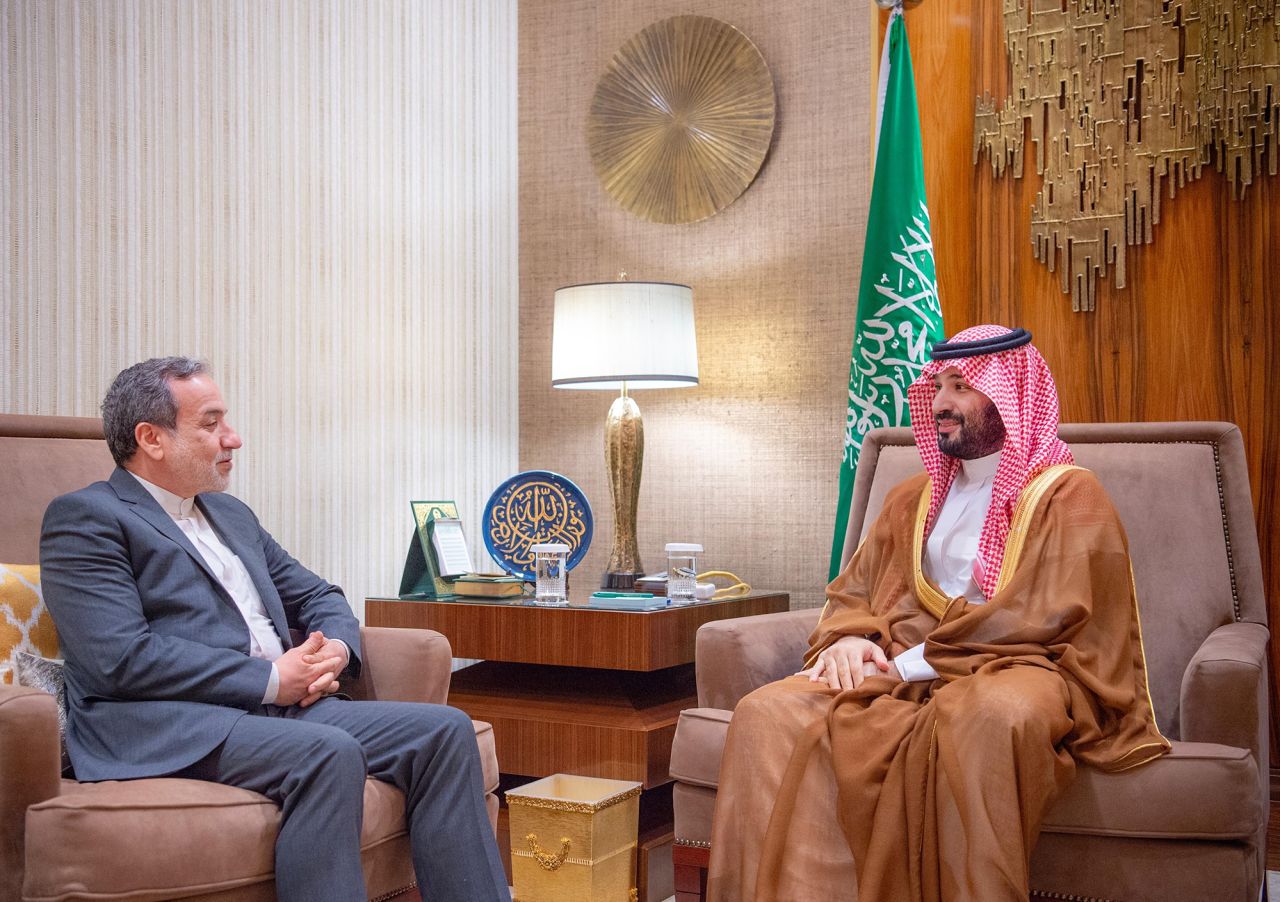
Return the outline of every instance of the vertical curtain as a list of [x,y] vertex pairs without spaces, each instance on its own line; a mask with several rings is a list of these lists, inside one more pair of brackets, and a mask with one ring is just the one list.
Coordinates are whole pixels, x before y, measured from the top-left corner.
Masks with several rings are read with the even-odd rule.
[[231,490],[255,508],[265,526],[305,564],[345,587],[358,613],[366,595],[395,593],[411,529],[410,498],[456,499],[481,561],[479,518],[490,489],[515,470],[517,385],[516,1],[512,0],[390,0],[374,3],[260,0],[177,3],[0,0],[0,375],[0,412],[94,416],[103,391],[121,368],[151,355],[184,354],[208,359],[245,441]]

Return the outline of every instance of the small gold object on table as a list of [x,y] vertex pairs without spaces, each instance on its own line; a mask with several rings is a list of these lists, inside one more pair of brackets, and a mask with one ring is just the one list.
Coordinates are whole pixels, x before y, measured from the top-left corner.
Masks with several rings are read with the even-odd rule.
[[635,856],[641,783],[564,774],[556,774],[506,792],[509,815],[515,902],[563,902],[570,899],[585,902],[626,902],[635,898]]

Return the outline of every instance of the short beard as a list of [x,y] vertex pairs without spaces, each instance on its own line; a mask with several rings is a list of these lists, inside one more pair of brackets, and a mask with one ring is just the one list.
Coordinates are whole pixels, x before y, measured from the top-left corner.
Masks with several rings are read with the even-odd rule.
[[935,423],[945,420],[959,422],[959,428],[949,435],[938,434],[938,448],[944,453],[960,459],[971,460],[987,456],[1002,448],[1006,433],[1002,420],[993,402],[989,402],[972,424],[964,417],[953,412],[935,417]]
[[217,470],[216,465],[211,467],[203,463],[189,458],[182,466],[180,470],[188,486],[193,489],[192,498],[195,494],[215,492],[222,492],[230,488],[231,474],[224,474]]
[[176,449],[175,460],[175,471],[190,492],[190,498],[201,493],[222,492],[228,489],[231,481],[231,474],[224,474],[217,469],[217,465],[208,463],[199,456],[198,449],[193,453],[185,441],[180,439]]

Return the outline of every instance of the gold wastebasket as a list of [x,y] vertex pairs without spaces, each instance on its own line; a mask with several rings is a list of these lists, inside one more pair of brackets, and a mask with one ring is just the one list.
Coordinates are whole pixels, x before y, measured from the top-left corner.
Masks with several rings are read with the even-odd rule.
[[507,791],[515,902],[629,902],[636,899],[635,878],[638,812],[641,783],[562,774],[557,774]]

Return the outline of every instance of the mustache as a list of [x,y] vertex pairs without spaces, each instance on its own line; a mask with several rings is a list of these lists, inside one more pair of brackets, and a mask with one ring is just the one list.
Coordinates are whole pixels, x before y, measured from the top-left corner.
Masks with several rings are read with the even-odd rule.
[[935,421],[936,425],[941,425],[944,423],[949,423],[959,425],[963,425],[965,421],[963,416],[947,413],[935,415]]

